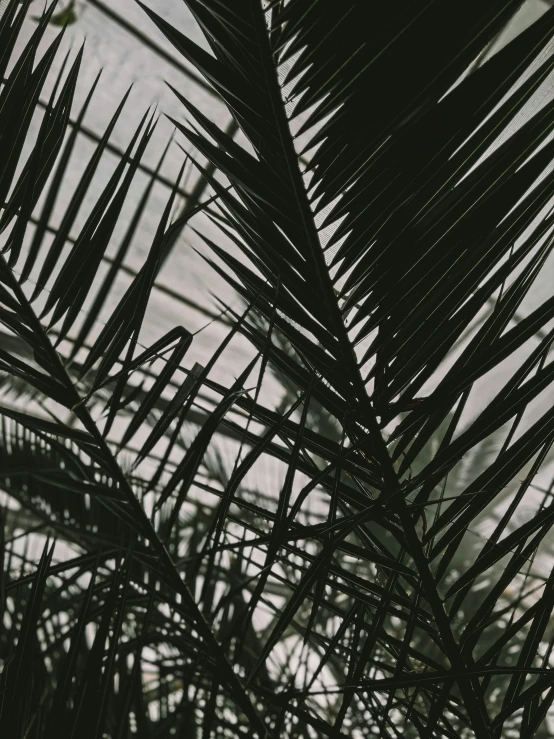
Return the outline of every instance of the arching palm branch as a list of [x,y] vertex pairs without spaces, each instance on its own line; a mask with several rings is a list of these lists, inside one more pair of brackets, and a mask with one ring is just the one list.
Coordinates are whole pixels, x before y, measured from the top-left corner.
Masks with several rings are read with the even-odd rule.
[[[82,54],[60,76],[26,161],[22,151],[40,90],[57,51],[59,37],[39,61],[36,52],[54,8],[49,9],[6,78],[7,64],[28,5],[11,2],[1,21],[0,141],[5,154],[0,170],[1,203],[0,319],[19,349],[0,349],[0,368],[11,391],[32,393],[37,410],[2,404],[2,488],[26,512],[25,527],[64,539],[64,557],[46,545],[35,573],[30,552],[18,551],[15,525],[6,525],[7,578],[0,589],[9,629],[4,639],[0,726],[9,736],[169,734],[216,736],[463,736],[495,739],[513,730],[528,738],[542,730],[554,696],[551,664],[553,583],[545,553],[554,516],[547,476],[554,436],[554,413],[550,405],[553,299],[538,300],[534,287],[548,269],[552,242],[552,101],[534,104],[553,67],[554,9],[490,57],[482,56],[518,11],[521,1],[335,2],[328,0],[185,0],[207,40],[203,48],[144,5],[148,17],[225,102],[241,135],[233,138],[176,88],[184,112],[174,127],[211,166],[197,164],[210,188],[203,202],[171,222],[176,183],[143,267],[117,301],[113,285],[148,199],[142,200],[105,278],[99,270],[156,121],[146,113],[119,164],[76,237],[72,227],[110,136],[102,138],[58,230],[47,239],[53,204],[77,137],[65,135]],[[141,333],[155,279],[186,223],[204,243],[204,257],[246,302],[242,315],[225,306],[227,335],[204,366],[190,360],[196,342],[186,323],[145,345]],[[224,366],[228,345],[242,342],[245,360],[226,384],[212,371]],[[114,306],[104,326],[94,324],[104,306]]]

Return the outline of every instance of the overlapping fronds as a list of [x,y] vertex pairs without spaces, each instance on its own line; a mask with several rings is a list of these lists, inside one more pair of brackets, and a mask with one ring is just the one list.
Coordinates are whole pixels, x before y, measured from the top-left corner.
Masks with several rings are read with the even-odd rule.
[[[0,586],[5,622],[0,730],[13,737],[84,736],[469,737],[540,736],[554,699],[552,663],[554,587],[549,537],[554,517],[549,471],[554,433],[551,402],[554,298],[536,290],[552,264],[552,101],[541,93],[553,70],[554,8],[489,57],[485,53],[519,11],[521,0],[338,3],[333,0],[184,0],[208,42],[202,47],[143,4],[143,11],[227,106],[235,123],[227,132],[176,88],[183,110],[172,151],[183,136],[209,190],[172,221],[176,181],[143,266],[121,296],[113,289],[149,199],[146,189],[106,274],[100,270],[157,119],[148,111],[129,135],[129,145],[76,236],[73,229],[124,103],[99,142],[58,228],[50,239],[50,217],[78,137],[67,127],[83,52],[67,59],[33,139],[29,127],[64,31],[40,57],[37,51],[55,7],[48,8],[26,47],[8,67],[28,3],[11,2],[1,20],[0,167],[0,318],[11,340],[0,351],[2,382],[1,486],[6,495],[3,549],[7,574]],[[237,289],[244,311],[221,304],[225,337],[204,367],[191,359],[195,338],[185,322],[145,345],[141,333],[155,281],[185,224],[201,239],[211,271]],[[235,343],[245,348],[242,365],[228,368],[226,350]],[[47,536],[42,555],[27,548]],[[97,314],[108,307],[111,315],[98,327]],[[95,103],[93,89],[79,116]]]

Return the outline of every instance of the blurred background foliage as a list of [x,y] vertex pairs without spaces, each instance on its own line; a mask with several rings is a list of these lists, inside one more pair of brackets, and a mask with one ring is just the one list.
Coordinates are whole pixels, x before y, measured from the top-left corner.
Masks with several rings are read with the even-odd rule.
[[[0,0],[0,471],[1,533],[0,732],[8,738],[247,737],[551,737],[553,623],[552,380],[552,95],[554,12],[549,3],[489,0],[336,4],[333,0],[191,0],[112,7],[97,0],[47,4]],[[95,11],[106,48],[117,48],[111,28],[122,30],[149,53],[173,87],[166,89],[138,65],[134,90],[121,90],[116,65],[100,75],[79,35]]]

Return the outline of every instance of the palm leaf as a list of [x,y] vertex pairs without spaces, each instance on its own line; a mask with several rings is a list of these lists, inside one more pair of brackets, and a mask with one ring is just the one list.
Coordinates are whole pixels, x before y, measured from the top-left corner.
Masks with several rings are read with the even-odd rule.
[[[195,70],[227,107],[235,123],[224,131],[198,103],[174,88],[184,114],[173,126],[209,165],[195,161],[202,183],[175,220],[171,214],[182,184],[174,181],[145,260],[123,292],[114,290],[163,163],[155,169],[104,277],[101,270],[156,126],[155,113],[144,112],[77,234],[71,235],[128,96],[116,109],[57,228],[49,223],[93,96],[89,95],[67,139],[82,51],[62,65],[39,127],[31,126],[62,44],[61,33],[38,58],[48,24],[62,16],[49,6],[0,87],[0,140],[8,153],[0,169],[0,319],[10,339],[0,350],[0,370],[7,393],[0,406],[2,487],[25,532],[10,528],[2,543],[7,575],[0,588],[9,635],[2,639],[4,701],[0,721],[16,737],[64,731],[98,736],[164,736],[170,729],[209,736],[365,736],[369,725],[381,735],[496,737],[513,730],[529,737],[543,724],[551,703],[551,576],[535,571],[554,520],[551,498],[532,499],[533,479],[545,473],[554,434],[552,410],[539,408],[551,386],[552,299],[527,304],[551,254],[552,104],[532,107],[553,66],[554,10],[549,10],[496,54],[486,55],[519,9],[520,0],[337,5],[329,0],[250,0],[234,5],[215,0],[185,0],[208,44],[203,47],[139,3],[182,58],[179,67]],[[229,329],[203,364],[195,362],[195,335],[185,324],[145,341],[152,289],[187,223],[198,215],[191,230],[209,266],[246,302],[242,316],[224,306]],[[4,76],[29,4],[12,1],[0,19],[0,65]],[[47,548],[38,563],[26,547],[43,534],[55,534],[67,550],[58,560]],[[228,347],[241,347],[241,367],[226,366]],[[480,403],[479,389],[494,376],[492,396]],[[528,521],[515,525],[521,506],[532,506]]]

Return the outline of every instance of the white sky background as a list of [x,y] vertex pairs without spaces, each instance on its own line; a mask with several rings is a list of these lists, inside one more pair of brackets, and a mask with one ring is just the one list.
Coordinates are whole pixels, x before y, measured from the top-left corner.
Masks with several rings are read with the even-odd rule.
[[[98,72],[102,67],[103,73],[85,120],[87,128],[101,135],[127,89],[133,83],[133,90],[110,139],[112,144],[124,150],[140,119],[148,107],[157,105],[160,112],[184,122],[183,107],[163,82],[169,82],[213,119],[225,127],[231,118],[224,106],[181,72],[155,54],[93,6],[77,6],[78,22],[68,27],[62,48],[76,51],[86,38],[85,53],[75,100],[74,115],[78,111]],[[190,300],[213,310],[216,304],[209,294],[210,290],[237,308],[241,305],[234,292],[208,268],[192,247],[201,247],[200,240],[187,228],[158,280]],[[187,310],[167,296],[154,291],[149,307],[143,338],[146,344],[179,323],[194,332],[208,321],[202,314]],[[150,203],[124,263],[136,270],[142,265],[169,195],[169,188],[159,184],[154,187]],[[58,224],[81,173],[93,150],[93,144],[80,135],[72,157],[71,166],[54,213],[53,224]],[[118,0],[108,4],[112,10],[148,34],[151,39],[173,54],[173,50],[134,0]],[[152,8],[204,46],[203,37],[183,3],[149,2]],[[118,162],[114,155],[106,154],[103,158],[87,199],[72,231],[73,236],[78,234],[91,206]],[[148,181],[148,176],[138,172],[107,255],[112,255],[119,244],[130,216]],[[174,127],[163,115],[143,160],[151,168],[155,167]],[[209,339],[204,333],[197,335],[186,364],[198,361],[205,364],[215,344],[215,334],[223,336],[221,328],[212,326]],[[184,159],[182,150],[174,142],[162,168],[162,175],[173,182]],[[118,283],[119,289],[112,294],[113,301],[98,319],[104,323],[129,281],[122,277]],[[216,232],[204,217],[196,217],[194,225],[216,237]],[[27,20],[19,42],[21,48],[34,29],[33,20]],[[196,170],[189,166],[186,190],[191,191],[198,177]],[[241,367],[240,354],[227,362],[227,366]],[[59,29],[53,27],[45,34],[50,43]],[[184,148],[191,149],[180,134],[176,139]],[[40,98],[47,99],[48,87]],[[34,0],[31,11],[39,2]],[[203,164],[202,157],[195,157]]]
[[[163,82],[168,81],[224,128],[229,123],[229,114],[223,105],[194,81],[150,50],[93,5],[80,1],[76,7],[78,21],[67,28],[63,48],[76,50],[86,38],[85,53],[73,111],[77,112],[101,67],[103,73],[84,124],[96,133],[101,134],[128,87],[134,85],[130,98],[112,135],[111,142],[123,150],[147,106],[156,105],[162,113],[184,120],[183,108]],[[211,291],[239,310],[241,303],[235,293],[196,254],[193,247],[203,248],[192,229],[187,227],[159,278],[160,282],[191,300],[213,311],[215,306]],[[143,343],[149,343],[179,323],[193,332],[203,326],[207,319],[199,313],[183,306],[160,292],[153,291],[143,335]],[[125,262],[130,267],[138,270],[145,258],[169,193],[168,188],[160,184],[155,186],[151,200]],[[187,68],[192,68],[181,59],[134,0],[116,0],[107,4],[112,11],[135,26]],[[184,3],[165,0],[149,0],[149,6],[197,42],[207,48],[203,36]],[[94,146],[80,135],[72,159],[72,165],[53,216],[54,226],[59,222],[80,175]],[[190,368],[196,360],[204,365],[226,331],[220,324],[213,324],[194,338],[192,349],[184,362]],[[246,364],[245,343],[233,342],[214,371],[213,378],[228,385]],[[541,15],[549,7],[541,0],[528,0],[510,26],[494,45],[493,52]],[[468,418],[487,402],[498,386],[498,378],[510,374],[513,364],[508,363],[477,384],[468,412]],[[536,307],[552,293],[552,260],[550,260],[522,306],[522,316]],[[139,172],[107,255],[113,254],[134,207],[147,183],[147,176]],[[158,128],[144,158],[145,164],[154,168],[171,131],[172,125],[162,115]],[[85,206],[90,207],[100,192],[117,161],[116,156],[105,154]],[[173,182],[183,160],[183,153],[174,143],[162,169],[162,174]],[[129,283],[129,278],[121,276],[113,293],[111,302],[98,318],[100,327]],[[529,410],[528,418],[533,420],[554,397],[550,389]],[[218,233],[205,217],[197,217],[193,224],[219,241]],[[554,75],[543,86],[536,97],[542,104],[551,98]],[[19,43],[21,48],[36,26],[31,18],[26,21]],[[190,191],[197,179],[196,171],[191,167],[185,189]],[[42,3],[37,0],[31,5],[30,16],[41,13]],[[73,235],[77,234],[88,213],[79,214]],[[60,30],[52,26],[46,34],[50,42]],[[176,141],[189,148],[180,134]],[[67,4],[61,0],[59,10]],[[41,99],[46,99],[47,88]],[[83,316],[88,307],[85,302]]]
[[[78,22],[68,28],[63,47],[77,49],[86,37],[85,54],[76,95],[74,111],[79,109],[99,69],[103,67],[103,74],[85,120],[86,126],[100,135],[130,84],[135,84],[129,100],[110,140],[123,149],[148,105],[157,105],[162,112],[184,121],[183,108],[163,82],[167,80],[223,128],[229,123],[229,115],[224,106],[184,74],[155,54],[93,6],[84,3],[77,5]],[[215,304],[209,293],[213,292],[239,310],[241,303],[234,292],[192,250],[202,245],[191,229],[186,229],[158,280],[168,287],[213,311]],[[148,309],[143,341],[149,343],[177,324],[194,331],[206,323],[205,317],[154,290]],[[137,270],[145,258],[169,193],[165,186],[157,185],[125,264]],[[105,0],[112,10],[141,30],[178,60],[177,54],[133,0]],[[201,33],[182,2],[163,0],[146,0],[148,5],[197,42],[206,47]],[[467,421],[484,406],[513,371],[515,358],[476,384],[467,415]],[[54,214],[54,224],[58,223],[94,146],[81,136],[76,146],[70,175]],[[196,361],[205,364],[227,329],[216,323],[195,337],[191,351],[184,364],[190,368]],[[247,362],[244,343],[234,342],[211,376],[228,386]],[[255,467],[247,481],[250,488],[281,487],[284,466],[272,459],[264,459],[264,465]],[[542,14],[549,7],[540,0],[528,0],[511,26],[496,43],[493,52]],[[551,258],[522,306],[521,316],[533,310],[553,293],[552,276],[554,262]],[[108,254],[113,254],[134,207],[147,183],[147,176],[139,173],[119,226]],[[147,165],[154,168],[173,127],[162,117],[157,131],[144,159]],[[89,207],[101,190],[117,161],[115,156],[105,155],[91,191]],[[529,408],[526,425],[537,419],[554,400],[554,388],[550,388]],[[182,151],[174,144],[161,173],[173,182],[182,162]],[[107,309],[98,319],[103,323],[129,282],[122,277]],[[554,74],[542,87],[538,96],[543,104],[550,100],[554,87]],[[197,218],[193,224],[218,240],[217,232],[205,218]],[[19,44],[24,44],[34,29],[33,20],[27,20]],[[190,191],[198,177],[194,170],[185,189]],[[538,565],[546,570],[550,565],[550,557],[543,557]],[[86,214],[81,214],[73,231],[77,234]],[[42,0],[35,0],[31,7],[40,13]],[[532,513],[534,500],[542,496],[532,494],[528,512]],[[223,455],[229,457],[232,445],[224,444]],[[42,537],[35,537],[37,555],[42,545]],[[277,383],[268,383],[269,393],[278,391]],[[548,483],[549,471],[540,476],[542,484]],[[53,28],[46,33],[50,41],[58,30]],[[66,548],[61,545],[56,555],[61,559]],[[518,358],[536,346],[533,341]],[[187,146],[182,136],[177,136],[178,143]],[[485,524],[480,533],[486,534],[489,526]],[[4,0],[0,0],[1,14]],[[138,445],[138,436],[132,444]]]
[[[135,127],[148,106],[157,105],[161,112],[183,121],[183,108],[163,82],[169,82],[221,126],[226,128],[230,117],[224,106],[185,74],[157,55],[89,2],[79,2],[76,7],[78,21],[67,28],[63,48],[76,50],[86,38],[85,53],[73,111],[78,111],[99,70],[104,70],[84,124],[96,133],[101,134],[128,87],[134,85],[130,98],[111,137],[111,142],[121,149],[125,148]],[[193,246],[202,249],[202,245],[191,229],[187,227],[158,281],[200,305],[214,311],[215,305],[211,292],[240,310],[241,303],[232,289],[227,286],[195,252]],[[153,291],[142,338],[144,343],[149,343],[177,324],[194,331],[205,325],[207,319],[199,313],[183,306],[160,292]],[[151,200],[125,262],[130,267],[138,270],[145,258],[169,193],[168,188],[160,184],[155,186]],[[181,64],[195,73],[185,60],[181,59],[134,0],[116,0],[107,4],[112,11],[142,31]],[[165,0],[149,0],[149,6],[195,41],[207,48],[203,36],[184,3]],[[59,222],[84,166],[93,150],[93,144],[80,135],[72,158],[71,167],[53,216],[54,226]],[[190,368],[196,360],[204,365],[227,330],[219,324],[213,324],[195,337],[192,348],[184,364]],[[234,341],[216,367],[212,377],[228,385],[246,364],[246,344]],[[548,7],[542,0],[528,0],[510,26],[496,42],[491,52],[498,49],[543,13]],[[499,377],[510,374],[513,364],[508,363],[477,384],[468,412],[468,419],[484,405],[496,391]],[[108,153],[103,158],[83,211],[79,216],[72,235],[77,235],[90,207],[106,182],[118,158]],[[148,180],[146,175],[138,173],[108,253],[114,254],[129,218]],[[522,305],[521,315],[533,309],[551,294],[552,259]],[[162,115],[158,128],[144,158],[148,166],[154,168],[173,127]],[[161,173],[173,182],[183,160],[182,151],[173,143]],[[111,302],[98,318],[100,328],[129,283],[129,278],[121,275],[111,296]],[[206,218],[200,216],[193,221],[195,226],[221,242],[221,238]],[[554,399],[551,390],[529,409],[528,419],[532,419],[542,412],[543,404]],[[553,78],[545,83],[536,97],[544,104],[552,95]],[[32,18],[26,21],[19,43],[23,45],[35,28]],[[190,191],[197,179],[195,168],[190,168],[185,190]],[[41,13],[42,3],[37,0],[31,5],[30,16]],[[47,31],[47,41],[53,40],[59,29],[52,27]],[[186,148],[190,148],[182,135],[175,139]],[[269,383],[270,395],[279,387]],[[61,0],[58,8],[63,9],[67,3]],[[83,316],[89,306],[85,302]]]
[[[86,37],[85,53],[74,111],[78,110],[100,68],[104,71],[85,121],[87,127],[101,134],[128,87],[134,82],[133,91],[110,141],[121,148],[125,148],[133,130],[148,106],[158,104],[159,110],[180,120],[184,119],[182,106],[164,84],[167,80],[224,128],[230,119],[225,107],[184,74],[155,54],[93,6],[83,2],[77,5],[78,22],[67,29],[64,47],[76,50]],[[234,292],[197,256],[192,247],[201,245],[191,229],[186,229],[158,281],[213,311],[212,291],[238,309],[241,304]],[[160,292],[154,292],[150,302],[143,342],[150,342],[179,323],[189,330],[197,330],[207,319],[191,309],[186,309]],[[158,184],[126,261],[127,265],[138,269],[144,260],[169,193],[165,186]],[[140,29],[177,59],[177,54],[133,0],[105,0],[112,10]],[[166,0],[148,0],[148,5],[200,44],[206,46],[201,33],[183,3]],[[58,222],[93,148],[80,136],[75,151],[71,173],[54,214],[54,223]],[[188,368],[196,361],[205,364],[226,329],[214,324],[196,337],[185,363]],[[227,352],[225,361],[219,363],[213,377],[228,385],[248,361],[240,345],[236,342]],[[506,379],[514,365],[508,364],[477,385],[468,417],[476,412],[498,390],[498,378]],[[548,6],[540,0],[528,0],[509,29],[497,42],[496,49],[537,18]],[[551,258],[522,307],[522,315],[534,309],[552,294],[552,271],[554,263]],[[162,118],[152,144],[146,152],[145,161],[151,168],[155,166],[172,128],[168,121]],[[173,181],[182,162],[182,152],[174,144],[161,172]],[[91,191],[91,196],[97,196],[116,162],[115,156],[107,155],[103,160],[99,174]],[[554,390],[550,389],[529,409],[528,422],[534,420],[554,399]],[[147,183],[146,176],[139,173],[125,212],[128,217]],[[196,228],[207,230],[217,239],[216,232],[204,217],[194,221]],[[550,99],[554,85],[554,76],[540,90],[543,101]],[[23,45],[33,31],[34,23],[28,19],[19,43]],[[109,307],[113,308],[128,283],[122,279]],[[123,218],[109,253],[114,252],[127,220]],[[266,475],[276,481],[280,475],[271,462]],[[41,0],[36,0],[31,7],[38,15],[42,8]],[[190,190],[198,176],[193,172],[186,189]],[[51,28],[46,34],[51,41],[59,29]],[[73,236],[85,220],[81,213]],[[98,318],[106,320],[109,310]],[[176,140],[186,146],[183,136]]]
[[[224,128],[231,118],[224,106],[184,74],[155,54],[93,5],[83,2],[77,4],[78,21],[67,29],[64,46],[76,50],[86,38],[85,55],[73,110],[78,111],[99,69],[103,68],[103,74],[85,120],[87,127],[100,135],[130,84],[134,85],[130,98],[112,135],[111,142],[123,150],[146,107],[157,104],[161,112],[184,121],[183,108],[163,82],[169,82]],[[202,249],[202,244],[191,229],[187,227],[158,281],[189,299],[213,311],[215,307],[211,292],[239,309],[241,304],[235,293],[212,271],[194,251],[194,247]],[[178,323],[193,331],[207,323],[205,317],[155,290],[151,298],[143,339],[147,344]],[[143,263],[169,192],[165,186],[157,185],[125,263],[136,270]],[[134,0],[116,0],[107,4],[112,11],[134,25],[186,67],[191,68],[177,54]],[[165,0],[150,0],[149,6],[205,48],[203,36],[184,3]],[[54,214],[54,226],[59,222],[83,168],[93,150],[92,144],[80,136],[72,158],[72,165]],[[215,323],[196,337],[185,364],[191,367],[194,361],[205,363],[226,330]],[[548,6],[541,0],[528,0],[510,27],[495,44],[495,50],[537,18]],[[108,253],[113,255],[134,207],[147,183],[147,176],[139,172]],[[154,168],[171,131],[172,125],[162,115],[158,128],[144,158],[146,164]],[[231,376],[222,367],[238,372],[244,365],[243,348],[234,342],[213,377],[228,382]],[[521,313],[525,313],[542,303],[551,290],[549,264],[526,300]],[[93,182],[88,203],[89,208],[100,192],[117,161],[115,156],[106,155]],[[162,174],[173,182],[183,159],[183,153],[174,143],[162,169]],[[101,326],[129,282],[128,278],[121,276],[112,295],[112,302],[98,318]],[[221,242],[221,238],[206,218],[200,216],[193,221],[193,225]],[[23,45],[34,29],[34,22],[28,19],[19,43]],[[189,192],[197,180],[195,168],[190,168],[186,188]],[[551,83],[543,87],[539,96],[546,100],[551,94]],[[87,214],[82,212],[72,233],[77,234]],[[38,14],[43,6],[36,0],[30,7]],[[53,27],[46,33],[51,41],[59,30]],[[186,148],[190,148],[182,135],[177,135],[177,141]],[[61,0],[59,8],[65,8],[65,1]]]

